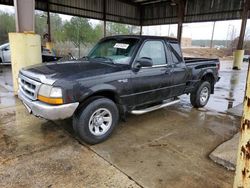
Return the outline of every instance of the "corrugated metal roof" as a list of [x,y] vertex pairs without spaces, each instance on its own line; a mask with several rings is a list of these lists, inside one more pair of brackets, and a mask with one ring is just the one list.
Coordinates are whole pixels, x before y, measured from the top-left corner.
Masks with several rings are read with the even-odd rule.
[[[104,19],[111,21],[135,25],[149,25],[170,24],[177,23],[178,20],[177,15],[177,5],[176,0],[49,0],[50,10],[52,12],[85,17],[103,20]],[[187,0],[186,8],[184,16],[184,22],[196,22],[211,21],[235,19],[239,19],[243,8],[243,0]],[[36,9],[47,11],[47,0],[36,0]],[[13,5],[13,0],[0,0],[0,4]],[[106,1],[106,7],[104,7],[104,2]],[[106,16],[104,16],[104,12],[106,12]]]
[[[49,3],[50,7],[50,11],[53,12],[66,14],[79,16],[92,18],[99,19],[103,19],[103,2],[99,0],[54,0],[50,0]],[[36,4],[38,9],[43,9],[43,7],[41,7],[37,4]],[[36,1],[41,3],[43,1]]]
[[[189,22],[195,22],[214,21],[221,20],[240,19],[241,12],[243,8],[243,0],[187,0],[186,9],[184,15],[184,22],[188,23]],[[177,23],[178,19],[177,18],[177,5],[171,5],[171,2],[159,2],[159,3],[144,5],[142,10],[143,12],[143,20],[142,25],[153,25],[164,24]]]
[[106,19],[110,21],[114,21],[124,23],[128,23],[134,25],[140,25],[140,11],[139,6],[135,6],[131,4],[126,3],[121,1],[113,0],[107,0]]

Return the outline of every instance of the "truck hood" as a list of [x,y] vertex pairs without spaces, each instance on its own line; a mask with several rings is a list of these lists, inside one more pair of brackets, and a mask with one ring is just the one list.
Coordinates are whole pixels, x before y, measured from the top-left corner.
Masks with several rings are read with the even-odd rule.
[[98,62],[80,61],[68,61],[64,62],[60,62],[46,63],[25,67],[25,68],[21,70],[21,74],[25,75],[33,79],[40,81],[44,83],[52,84],[56,81],[60,79],[67,79],[68,81],[76,79],[81,79],[89,77],[107,74],[124,70],[128,68],[128,65],[115,64]]

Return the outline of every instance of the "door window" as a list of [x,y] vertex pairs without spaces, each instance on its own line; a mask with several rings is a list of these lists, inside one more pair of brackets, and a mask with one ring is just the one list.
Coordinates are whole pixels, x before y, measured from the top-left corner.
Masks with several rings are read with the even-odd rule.
[[164,46],[162,42],[160,41],[148,41],[146,42],[145,42],[140,52],[139,53],[138,58],[147,57],[152,59],[153,63],[153,65],[161,65],[166,64],[166,59]]

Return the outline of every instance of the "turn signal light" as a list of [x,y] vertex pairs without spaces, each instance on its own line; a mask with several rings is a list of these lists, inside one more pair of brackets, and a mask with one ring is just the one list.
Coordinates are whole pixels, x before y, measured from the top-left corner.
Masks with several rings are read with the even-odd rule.
[[58,104],[56,105],[60,104],[63,104],[63,99],[61,98],[50,98],[39,95],[38,96],[38,100],[39,100],[46,103],[51,104]]
[[217,64],[217,69],[220,70],[220,63]]

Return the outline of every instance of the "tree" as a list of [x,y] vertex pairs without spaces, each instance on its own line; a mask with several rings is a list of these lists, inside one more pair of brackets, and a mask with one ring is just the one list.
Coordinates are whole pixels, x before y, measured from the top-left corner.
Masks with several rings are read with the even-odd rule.
[[8,33],[11,32],[15,32],[15,22],[14,15],[12,14],[7,13],[3,12],[0,11],[0,46],[3,42],[4,43],[8,42]]
[[95,43],[103,37],[104,29],[103,31],[103,26],[100,24],[96,25],[94,28],[93,39],[92,40],[94,41],[91,41]]
[[[63,31],[62,33],[63,23],[61,18],[58,14],[52,13],[50,13],[50,17],[51,33],[52,41],[59,41],[63,40]],[[43,12],[39,13],[36,13],[35,18],[35,29],[36,33],[42,36],[43,36],[48,33],[47,15],[47,13]]]
[[124,24],[112,22],[107,22],[107,35],[111,36],[114,35],[122,35],[135,34],[139,34],[140,32],[140,27],[137,26]]
[[[73,43],[76,48],[77,46],[79,53],[80,57],[80,49],[81,45],[86,45],[90,43],[96,43],[99,39],[103,37],[103,24],[92,25],[89,19],[77,17],[73,17],[68,21],[63,21],[59,15],[54,13],[50,13],[51,33],[51,37],[53,42],[64,42],[68,41]],[[8,41],[8,32],[15,32],[15,21],[14,14],[2,12],[0,10],[0,44]],[[135,34],[139,34],[140,30],[139,26],[135,26],[117,23],[111,22],[107,22],[107,35]],[[47,13],[40,11],[36,11],[35,16],[35,32],[43,37],[44,35],[48,33],[47,17]]]
[[112,22],[108,22],[107,25],[107,35],[124,35],[129,34],[129,31],[128,26],[127,28],[125,24],[116,23]]
[[64,35],[63,40],[67,41],[71,41],[79,50],[79,58],[80,56],[80,48],[81,44],[86,45],[87,43],[91,43],[96,41],[100,32],[99,30],[94,30],[89,21],[89,19],[77,17],[72,17],[70,21],[66,22],[64,26]]
[[40,35],[43,36],[46,32],[47,34],[47,15],[46,13],[38,12],[35,15],[35,32]]

